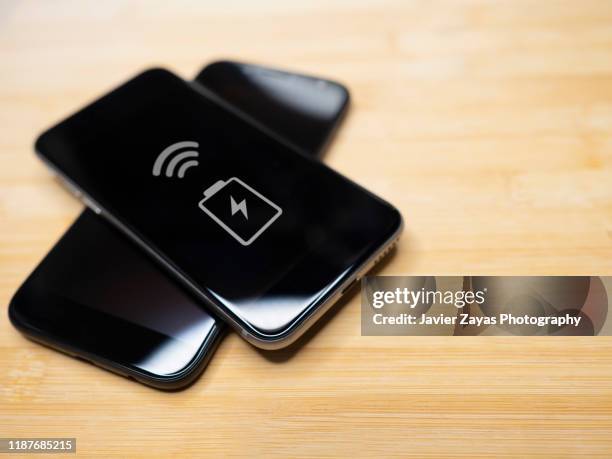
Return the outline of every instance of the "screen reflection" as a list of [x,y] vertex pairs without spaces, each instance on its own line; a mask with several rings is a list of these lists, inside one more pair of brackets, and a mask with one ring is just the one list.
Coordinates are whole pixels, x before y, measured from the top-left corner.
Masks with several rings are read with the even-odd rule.
[[170,375],[185,368],[218,326],[213,318],[151,261],[143,252],[107,223],[90,211],[85,211],[56,245],[21,288],[14,301],[16,311],[27,318],[30,326],[42,329],[67,344],[124,365],[133,366],[157,375]]
[[313,155],[318,155],[329,140],[330,135],[341,119],[348,106],[349,94],[345,87],[332,81],[291,73],[249,64],[221,61],[209,65],[196,77],[196,81],[275,132],[304,152]]

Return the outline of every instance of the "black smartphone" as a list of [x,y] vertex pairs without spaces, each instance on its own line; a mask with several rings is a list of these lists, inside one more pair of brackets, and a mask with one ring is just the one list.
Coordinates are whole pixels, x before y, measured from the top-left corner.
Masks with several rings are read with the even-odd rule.
[[207,65],[197,76],[195,81],[207,88],[227,102],[272,130],[295,148],[311,155],[320,156],[325,149],[348,109],[350,97],[347,88],[340,83],[327,79],[279,70],[256,65],[231,61],[219,61]]
[[30,338],[118,373],[158,388],[173,389],[188,385],[203,369],[223,334],[224,324],[212,316],[180,285],[167,279],[167,274],[148,258],[144,252],[105,220],[86,209],[17,291],[10,303],[9,316],[14,326]]
[[[15,294],[9,306],[9,315],[14,325],[27,336],[42,343],[158,388],[171,389],[186,386],[204,369],[225,331],[224,323],[213,318],[179,285],[170,278],[121,232],[90,210],[85,210]],[[233,78],[218,78],[222,69],[247,68],[247,64],[224,62],[208,65],[198,74],[198,80],[220,96],[255,117],[270,110],[283,113],[283,135],[313,156],[318,156],[346,112],[348,96],[340,98],[331,93],[328,85],[321,86],[316,96],[312,96],[313,78],[264,67],[256,79],[243,78],[239,86]],[[277,103],[267,107],[260,95],[262,80],[266,80],[267,89],[278,83],[280,91],[285,88],[284,78],[290,78],[297,98],[315,97],[329,109],[329,104],[336,104],[326,122],[317,129],[300,130],[300,123],[310,116],[308,108],[301,115],[295,105],[285,109]],[[252,90],[257,104],[248,102],[248,95]],[[249,73],[255,72],[258,66],[248,65]],[[275,130],[275,125],[269,124],[270,129]]]
[[255,346],[280,349],[294,341],[360,277],[364,274],[399,237],[403,219],[394,207],[329,168],[294,149],[264,125],[255,122],[200,85],[186,82],[164,69],[154,69],[142,73],[42,134],[36,141],[36,151],[49,166],[84,195],[84,201],[132,239]]

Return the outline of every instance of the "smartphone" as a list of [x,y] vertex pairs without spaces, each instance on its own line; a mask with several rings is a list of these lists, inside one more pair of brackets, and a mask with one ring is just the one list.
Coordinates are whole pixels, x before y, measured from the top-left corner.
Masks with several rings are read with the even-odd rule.
[[185,81],[164,69],[152,69],[135,77],[40,135],[35,147],[41,159],[82,194],[85,203],[124,232],[253,345],[263,348],[281,348],[293,342],[390,248],[402,230],[402,217],[393,206],[287,144],[267,127],[240,112],[207,89]]
[[202,371],[223,335],[224,324],[212,316],[180,285],[167,279],[167,274],[148,258],[143,251],[106,221],[87,209],[79,217],[14,295],[9,306],[9,317],[16,328],[32,339],[146,384],[163,389],[176,389],[189,384]]
[[[161,389],[176,389],[188,385],[202,372],[224,334],[224,324],[210,315],[179,285],[174,282],[132,242],[110,224],[90,210],[85,210],[15,294],[9,306],[9,316],[14,325],[27,337],[141,382]],[[283,135],[310,155],[319,155],[340,122],[347,107],[348,90],[329,91],[338,83],[317,84],[317,79],[263,67],[256,79],[243,78],[238,86],[233,78],[218,78],[224,69],[235,71],[241,68],[254,72],[260,67],[224,61],[206,66],[196,79],[221,97],[255,117],[271,110],[283,114]],[[334,105],[325,123],[319,125],[321,129],[300,130],[300,123],[309,116],[307,106],[301,114],[298,106],[284,108],[278,104],[267,106],[260,95],[262,81],[268,89],[277,84],[282,91],[287,78],[297,98],[314,97],[327,107]],[[257,103],[249,102],[248,95],[252,92]],[[347,97],[337,97],[337,92],[346,93]],[[312,95],[313,82],[318,94]],[[275,130],[274,124],[268,124],[269,129]]]
[[333,137],[334,132],[341,122],[349,106],[349,92],[345,86],[337,82],[326,79],[249,64],[230,61],[219,61],[207,65],[197,76],[195,81],[207,88],[227,102],[272,130],[295,148],[313,156],[320,156]]

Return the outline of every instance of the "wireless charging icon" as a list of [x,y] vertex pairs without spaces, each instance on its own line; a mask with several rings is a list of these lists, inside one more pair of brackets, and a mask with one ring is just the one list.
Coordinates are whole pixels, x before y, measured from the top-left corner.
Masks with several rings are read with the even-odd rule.
[[219,180],[204,192],[204,198],[199,203],[199,207],[227,232],[241,244],[247,246],[254,242],[282,213],[282,209],[260,193],[236,177],[232,177],[226,181]]
[[182,141],[173,144],[164,149],[157,157],[154,163],[152,173],[153,176],[159,176],[163,174],[167,177],[174,177],[175,175],[179,178],[183,178],[187,170],[192,167],[198,166],[198,159],[199,154],[197,150],[199,146],[198,142],[192,141]]

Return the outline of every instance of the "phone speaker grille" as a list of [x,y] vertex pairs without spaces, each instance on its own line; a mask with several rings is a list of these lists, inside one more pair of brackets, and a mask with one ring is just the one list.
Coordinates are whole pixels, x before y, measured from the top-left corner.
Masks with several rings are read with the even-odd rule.
[[397,238],[387,245],[387,247],[371,262],[369,264],[359,277],[361,277],[365,275],[371,270],[394,249],[397,244],[399,240],[399,236]]

